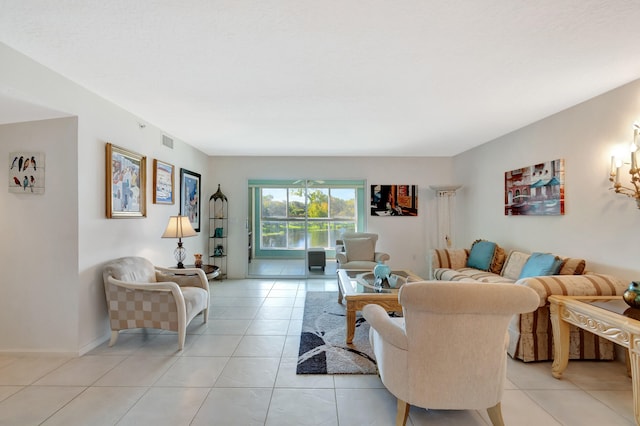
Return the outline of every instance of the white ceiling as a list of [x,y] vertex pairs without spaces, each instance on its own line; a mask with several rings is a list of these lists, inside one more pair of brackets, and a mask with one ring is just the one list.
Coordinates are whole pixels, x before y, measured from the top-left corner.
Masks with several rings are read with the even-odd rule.
[[299,0],[0,0],[0,41],[21,52],[210,155],[375,155],[452,156],[640,77],[640,2],[634,0]]

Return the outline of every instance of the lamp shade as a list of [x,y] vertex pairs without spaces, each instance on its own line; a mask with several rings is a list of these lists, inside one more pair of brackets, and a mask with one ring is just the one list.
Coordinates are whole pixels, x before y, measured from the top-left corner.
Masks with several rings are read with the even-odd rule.
[[196,236],[197,234],[193,228],[187,216],[170,216],[168,224],[164,232],[161,237],[164,238],[182,238]]

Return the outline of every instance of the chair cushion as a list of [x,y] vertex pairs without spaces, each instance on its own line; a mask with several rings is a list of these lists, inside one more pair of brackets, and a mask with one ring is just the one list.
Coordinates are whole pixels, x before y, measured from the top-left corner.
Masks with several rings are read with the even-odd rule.
[[182,287],[181,289],[185,302],[185,307],[187,315],[187,320],[188,320],[201,311],[207,307],[207,293],[204,289],[196,287]]
[[478,240],[473,243],[467,260],[466,267],[487,271],[490,269],[493,259],[497,244],[492,242],[482,240]]
[[151,262],[145,258],[141,257],[132,257],[124,257],[111,261],[104,267],[103,274],[105,277],[110,276],[118,280],[129,282],[156,282],[155,268]]
[[539,276],[556,275],[563,263],[562,259],[554,255],[547,253],[541,253],[533,252],[523,267],[519,277],[520,279],[522,278]]
[[356,238],[352,239],[344,239],[345,247],[349,263],[350,261],[374,261],[375,253],[375,240],[368,238]]

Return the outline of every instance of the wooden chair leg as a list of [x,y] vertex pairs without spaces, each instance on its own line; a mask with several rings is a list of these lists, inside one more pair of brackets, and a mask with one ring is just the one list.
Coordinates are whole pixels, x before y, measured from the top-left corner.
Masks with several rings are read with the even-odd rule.
[[488,408],[487,407],[487,412],[491,421],[493,425],[494,426],[504,426],[504,421],[502,415],[501,408],[501,404],[499,401],[495,406]]
[[408,403],[398,398],[397,403],[397,407],[396,426],[405,426],[408,417],[410,406]]

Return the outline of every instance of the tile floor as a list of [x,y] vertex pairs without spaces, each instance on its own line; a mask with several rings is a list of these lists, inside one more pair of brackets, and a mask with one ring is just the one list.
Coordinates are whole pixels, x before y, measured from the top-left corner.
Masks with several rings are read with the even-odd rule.
[[[306,290],[337,291],[335,279],[321,280],[230,280],[213,282],[209,324],[203,325],[199,316],[190,325],[185,349],[178,353],[176,334],[153,331],[124,332],[112,349],[105,344],[79,358],[0,355],[0,425],[20,426],[27,425],[171,425],[393,425],[397,403],[375,375],[331,376],[296,376],[295,367]],[[514,426],[593,425],[633,425],[631,384],[623,364],[616,362],[571,362],[563,380],[552,379],[549,362],[524,364],[510,359],[508,367],[508,380],[502,404],[506,424]],[[411,407],[408,425],[490,425],[485,411],[439,411]]]
[[332,278],[336,276],[338,266],[336,260],[332,258],[326,258],[326,265],[324,271],[320,268],[316,267],[309,269],[305,266],[305,259],[253,259],[248,265],[248,276],[254,278],[273,277],[286,278],[303,278],[307,277],[314,278]]

